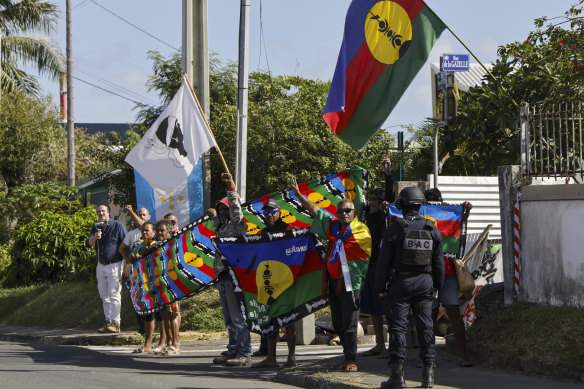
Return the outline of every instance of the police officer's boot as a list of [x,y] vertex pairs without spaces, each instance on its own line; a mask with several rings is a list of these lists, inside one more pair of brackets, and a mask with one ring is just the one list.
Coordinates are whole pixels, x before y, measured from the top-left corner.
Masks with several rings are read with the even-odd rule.
[[390,380],[383,382],[381,387],[384,388],[398,389],[405,388],[404,371],[403,369],[404,365],[404,360],[392,360],[389,364],[391,367],[391,371]]
[[422,375],[422,388],[432,388],[434,384],[434,361],[426,360],[424,364]]

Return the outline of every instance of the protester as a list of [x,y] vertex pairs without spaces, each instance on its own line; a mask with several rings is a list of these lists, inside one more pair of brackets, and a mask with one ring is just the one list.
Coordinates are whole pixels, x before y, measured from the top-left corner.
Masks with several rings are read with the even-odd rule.
[[371,321],[374,329],[376,345],[369,350],[361,354],[363,356],[379,355],[379,358],[385,358],[389,357],[385,347],[385,342],[383,336],[383,315],[386,314],[386,306],[379,295],[375,290],[375,277],[377,266],[379,247],[382,237],[388,225],[388,216],[385,211],[388,204],[394,202],[395,196],[391,174],[391,161],[389,156],[383,160],[381,164],[385,179],[385,188],[377,188],[372,190],[370,195],[366,223],[371,233],[372,245],[372,251],[368,269],[363,286],[361,294],[361,313],[370,315]]
[[365,224],[359,221],[352,201],[346,198],[341,200],[337,205],[337,218],[333,218],[329,213],[322,210],[314,203],[307,199],[300,193],[297,181],[293,178],[290,187],[293,193],[300,201],[302,205],[314,218],[311,231],[324,239],[328,239],[330,247],[323,269],[322,296],[329,298],[333,328],[339,336],[343,347],[344,361],[333,366],[333,369],[354,372],[359,371],[356,363],[358,318],[361,287],[366,274],[371,250],[371,236],[369,230]]
[[178,220],[176,215],[172,213],[166,213],[168,214],[164,215],[164,219],[170,222],[171,226],[171,234],[173,234],[178,233],[179,229],[179,227]]
[[[271,233],[284,232],[295,228],[287,224],[281,218],[281,208],[277,201],[273,199],[268,199],[261,209],[264,216],[264,221],[267,226],[258,233]],[[279,332],[275,333],[267,337],[267,356],[265,359],[252,365],[253,368],[274,367],[278,367],[276,356],[277,343]],[[285,333],[288,349],[288,355],[287,360],[284,366],[289,367],[296,365],[295,351],[296,339],[296,335],[295,324],[285,327]],[[266,337],[262,336],[262,340]]]
[[[180,301],[177,301],[175,306],[176,310],[176,317],[173,322],[175,327],[174,332],[177,337],[177,343],[179,343],[180,326],[182,319],[180,312]],[[170,223],[171,229],[171,234],[177,234],[179,231],[179,227],[178,220],[176,215],[172,213],[168,213],[164,216],[164,220],[166,220]]]
[[[129,257],[135,244],[140,241],[142,235],[142,231],[141,229],[142,225],[150,219],[150,214],[147,208],[139,208],[137,215],[133,210],[132,205],[126,205],[125,208],[132,218],[136,228],[128,232],[124,238],[123,242],[120,244],[119,251],[124,259],[123,274],[124,278],[129,276],[131,269],[131,264],[129,260]],[[143,316],[136,314],[136,318],[138,326],[138,331],[140,334],[144,334],[144,325]]]
[[[180,348],[178,340],[177,326],[176,324],[177,318],[180,314],[178,304],[176,301],[159,310],[162,319],[161,324],[161,335],[159,343],[156,349],[157,352],[163,355],[175,355],[180,354]],[[159,243],[171,237],[172,226],[169,221],[164,219],[158,221],[156,224],[156,238]]]
[[121,285],[123,258],[118,249],[122,242],[126,234],[126,230],[123,224],[110,218],[110,210],[108,205],[103,203],[96,206],[96,211],[99,221],[92,228],[85,244],[89,247],[95,247],[97,258],[96,276],[99,294],[102,302],[105,319],[105,325],[98,330],[100,333],[111,332],[120,332],[121,294]]
[[[432,316],[434,324],[434,334],[436,331],[440,304],[442,304],[448,317],[457,346],[460,358],[459,366],[464,367],[472,367],[473,363],[471,362],[466,349],[465,326],[460,311],[459,287],[453,262],[453,258],[444,257],[445,275],[444,284],[438,292],[437,298],[434,299],[432,310]],[[431,202],[443,202],[442,194],[438,188],[431,188],[424,192],[425,200]],[[463,220],[468,219],[472,205],[470,202],[463,202]]]
[[[225,267],[222,254],[218,250],[214,259],[214,271],[218,281],[219,296],[223,311],[224,321],[228,331],[229,339],[226,353],[213,359],[214,364],[224,364],[228,366],[237,366],[248,365],[251,361],[251,340],[249,331],[235,294],[233,282],[228,271]],[[227,187],[227,197],[222,199],[215,208],[207,209],[207,215],[212,219],[215,234],[218,238],[243,236],[247,230],[247,225],[244,219],[239,198],[231,174],[223,172],[221,179]]]
[[[151,253],[152,247],[156,242],[154,239],[155,237],[155,225],[150,222],[143,222],[141,230],[141,239],[128,257],[127,261],[131,264],[134,264],[139,261],[144,259],[145,255]],[[144,327],[144,332],[145,342],[143,346],[134,350],[133,353],[143,353],[154,354],[155,352],[152,347],[152,339],[155,326],[154,319],[154,314],[150,313],[145,315],[136,315],[141,316]]]
[[406,354],[406,333],[408,329],[408,313],[412,308],[420,345],[420,357],[424,363],[422,387],[432,387],[434,379],[435,349],[435,340],[432,328],[431,308],[434,291],[442,287],[444,275],[444,264],[442,258],[442,242],[440,234],[433,223],[419,215],[419,210],[424,200],[422,192],[416,187],[406,187],[400,192],[396,206],[403,214],[403,218],[394,220],[383,236],[378,259],[375,287],[380,296],[388,295],[391,314],[389,318],[391,375],[389,380],[382,383],[382,388],[405,388],[403,367]]

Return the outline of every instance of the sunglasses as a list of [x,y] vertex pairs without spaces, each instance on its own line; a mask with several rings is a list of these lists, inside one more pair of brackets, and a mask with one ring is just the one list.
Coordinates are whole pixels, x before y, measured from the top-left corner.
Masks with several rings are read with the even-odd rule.
[[276,209],[265,209],[267,210],[262,210],[263,215],[273,215],[280,211]]
[[352,208],[343,208],[341,209],[337,209],[337,214],[348,213],[349,213],[355,210]]

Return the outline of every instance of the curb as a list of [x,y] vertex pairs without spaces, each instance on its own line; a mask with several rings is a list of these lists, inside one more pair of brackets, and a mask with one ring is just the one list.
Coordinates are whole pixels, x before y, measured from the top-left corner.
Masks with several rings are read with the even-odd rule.
[[59,333],[56,331],[41,331],[34,333],[29,333],[9,330],[0,332],[0,340],[15,342],[31,342],[54,345],[115,345],[140,344],[144,341],[141,335],[130,333],[106,334],[90,334],[86,333],[68,334]]

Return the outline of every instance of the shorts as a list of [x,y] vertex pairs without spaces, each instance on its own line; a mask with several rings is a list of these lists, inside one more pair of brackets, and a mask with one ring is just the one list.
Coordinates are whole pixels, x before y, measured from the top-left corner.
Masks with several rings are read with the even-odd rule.
[[176,317],[180,316],[180,306],[179,301],[177,301],[170,304],[161,309],[164,310],[168,312],[173,316],[177,316]]
[[444,279],[444,283],[442,287],[438,292],[438,297],[433,300],[433,304],[432,309],[435,309],[439,307],[440,303],[443,305],[460,305],[460,301],[458,297],[459,292],[459,288],[457,279],[456,275],[445,275]]
[[152,322],[154,319],[154,315],[155,314],[151,313],[141,316],[141,317],[144,322]]
[[375,290],[376,263],[370,263],[361,291],[361,307],[360,312],[364,314],[385,315],[387,302],[384,303],[379,295]]

